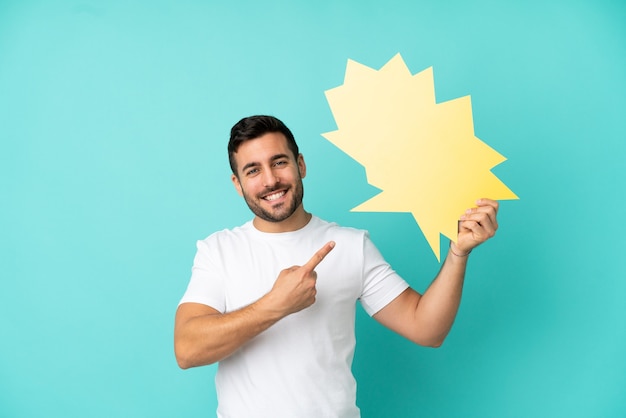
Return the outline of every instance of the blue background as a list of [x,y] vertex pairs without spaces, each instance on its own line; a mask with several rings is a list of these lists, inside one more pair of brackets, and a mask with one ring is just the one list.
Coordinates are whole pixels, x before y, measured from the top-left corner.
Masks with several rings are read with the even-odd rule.
[[438,101],[471,94],[476,135],[510,159],[493,170],[522,200],[502,202],[498,236],[472,254],[462,307],[453,331],[440,350],[417,347],[379,326],[359,309],[354,370],[359,382],[359,403],[364,417],[626,417],[626,231],[624,219],[626,112],[626,6],[621,0],[539,1],[366,1],[266,2],[1,0],[0,11],[0,417],[180,417],[213,416],[216,405],[213,382],[215,365],[181,372],[174,363],[172,335],[174,311],[189,279],[196,239],[246,221],[251,215],[230,184],[226,153],[228,131],[233,123],[248,114],[269,113],[282,118],[294,132],[308,162],[305,207],[321,217],[368,230],[385,256],[412,285],[422,292],[440,267],[409,214],[352,213],[348,210],[377,193],[366,181],[363,168],[319,135],[337,129],[323,92],[342,84],[347,58],[378,69],[399,51],[414,74],[433,65]]

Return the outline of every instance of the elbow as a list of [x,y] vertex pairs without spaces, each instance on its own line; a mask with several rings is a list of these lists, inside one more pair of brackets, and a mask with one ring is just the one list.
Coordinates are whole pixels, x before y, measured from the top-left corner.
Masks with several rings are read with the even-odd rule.
[[426,346],[432,348],[440,348],[443,344],[448,334],[447,332],[440,334],[431,336],[427,342]]
[[174,348],[175,356],[177,364],[181,369],[185,370],[199,365],[195,360],[193,353],[189,348],[180,343],[176,343]]
[[184,350],[176,346],[175,347],[175,356],[177,364],[181,369],[185,370],[190,368],[194,366],[191,360]]
[[413,341],[417,344],[424,347],[431,348],[440,348],[443,344],[444,339],[439,340],[438,338],[437,340],[417,341]]
[[180,369],[185,370],[191,368],[191,366],[190,364],[180,360],[180,359],[177,358],[177,363]]
[[214,363],[214,361],[209,360],[204,362],[200,362],[194,357],[190,355],[185,355],[177,353],[175,355],[177,363],[180,369],[186,370],[187,369],[207,365]]
[[440,348],[443,344],[447,337],[450,331],[450,327],[431,327],[430,329],[424,330],[416,338],[414,342],[425,347],[432,348]]
[[176,360],[178,365],[180,369],[185,370],[190,368],[193,367],[192,363],[187,360],[187,359],[177,356],[176,355]]
[[208,356],[206,352],[204,354],[193,347],[178,343],[176,343],[174,348],[177,365],[184,370],[195,367],[210,365],[220,360],[214,356]]
[[432,342],[427,345],[427,347],[432,348],[440,348],[443,344],[444,340],[442,338],[441,340],[437,340]]
[[416,344],[424,347],[433,348],[439,348],[443,345],[446,335],[440,336],[422,336],[410,339]]

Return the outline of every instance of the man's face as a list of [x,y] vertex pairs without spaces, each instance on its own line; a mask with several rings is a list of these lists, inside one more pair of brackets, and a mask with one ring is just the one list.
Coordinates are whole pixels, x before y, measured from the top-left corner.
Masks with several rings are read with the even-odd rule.
[[232,175],[232,180],[239,194],[243,196],[250,210],[259,218],[265,221],[276,223],[284,221],[290,218],[302,204],[303,194],[302,178],[306,176],[306,167],[302,155],[295,157],[288,147],[286,138],[282,133],[272,132],[255,139],[243,142],[235,154],[237,176]]

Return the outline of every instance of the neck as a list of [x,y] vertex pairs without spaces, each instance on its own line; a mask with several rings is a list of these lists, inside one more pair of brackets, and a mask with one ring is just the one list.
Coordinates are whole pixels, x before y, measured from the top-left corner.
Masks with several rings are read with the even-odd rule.
[[256,229],[262,232],[273,233],[292,232],[300,229],[307,225],[313,215],[305,211],[301,204],[290,217],[280,222],[273,222],[267,221],[256,216],[253,220],[253,224]]

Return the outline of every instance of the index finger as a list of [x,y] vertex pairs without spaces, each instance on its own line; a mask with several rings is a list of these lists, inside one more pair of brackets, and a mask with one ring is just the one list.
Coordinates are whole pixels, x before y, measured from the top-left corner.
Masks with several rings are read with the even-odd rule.
[[333,249],[335,245],[335,241],[330,241],[324,245],[321,249],[317,251],[309,261],[305,265],[301,266],[309,271],[313,271],[326,256]]
[[499,203],[498,201],[486,198],[481,198],[476,201],[477,206],[490,206],[494,208],[497,214],[499,207]]
[[492,224],[497,228],[497,217],[499,206],[499,202],[491,199],[482,198],[476,202],[479,206],[479,208],[485,208],[487,214]]

